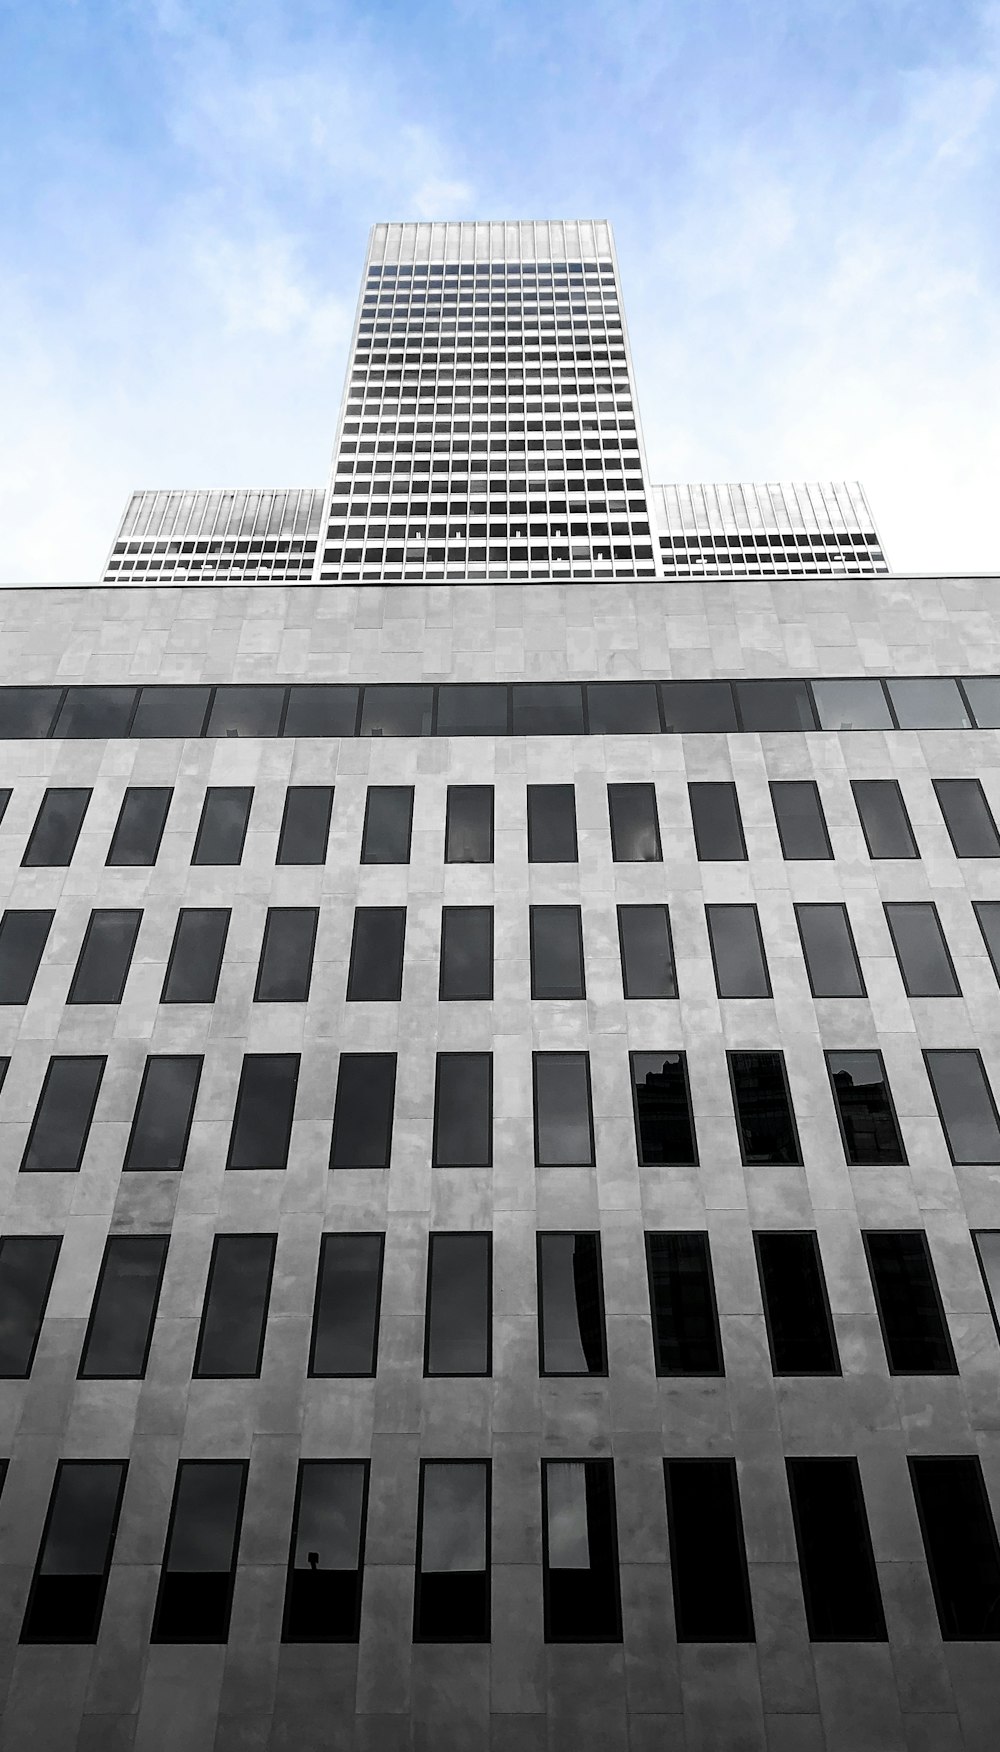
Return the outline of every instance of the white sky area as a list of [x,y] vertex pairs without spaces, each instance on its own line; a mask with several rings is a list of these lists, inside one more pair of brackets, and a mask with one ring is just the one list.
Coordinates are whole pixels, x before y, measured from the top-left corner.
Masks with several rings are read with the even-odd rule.
[[0,60],[8,85],[0,116],[0,581],[73,582],[98,576],[128,494],[136,487],[321,485],[327,473],[368,229],[376,219],[602,216],[614,225],[649,465],[654,481],[861,479],[896,571],[1000,572],[1000,6],[903,0],[573,0],[355,0],[242,0],[56,0],[37,8],[0,0]]

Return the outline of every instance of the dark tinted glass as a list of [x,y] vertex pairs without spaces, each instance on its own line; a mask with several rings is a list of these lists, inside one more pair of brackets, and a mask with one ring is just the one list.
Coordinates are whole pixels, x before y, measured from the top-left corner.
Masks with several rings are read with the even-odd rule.
[[396,1067],[395,1053],[341,1054],[340,1058],[330,1163],[332,1169],[389,1167]]
[[359,1635],[367,1493],[368,1462],[312,1460],[300,1462],[286,1593],[283,1640],[287,1642],[356,1642]]
[[816,723],[807,685],[803,680],[785,680],[768,681],[739,681],[733,683],[743,730],[749,732],[794,731],[812,730]]
[[492,1161],[492,1053],[438,1053],[437,1058],[434,1121],[433,1161],[435,1166],[489,1166]]
[[776,1165],[801,1162],[797,1133],[784,1071],[783,1055],[778,1052],[732,1052],[728,1054],[742,1156],[746,1165]]
[[799,904],[795,910],[811,992],[817,997],[856,997],[866,995],[846,908],[840,903]]
[[175,1171],[183,1168],[203,1061],[201,1057],[157,1055],[147,1058],[124,1165],[127,1170]]
[[659,1375],[721,1375],[724,1371],[719,1332],[708,1235],[700,1232],[650,1233],[646,1238],[649,1288],[656,1370]]
[[309,997],[314,947],[319,915],[317,908],[268,908],[254,998],[256,1002],[305,1002]]
[[137,690],[127,687],[89,687],[68,688],[53,731],[55,738],[93,738],[120,737],[127,734]]
[[179,1463],[163,1567],[160,1579],[151,1639],[155,1643],[226,1642],[246,1478],[246,1461],[202,1461],[188,1460]]
[[585,987],[581,917],[579,908],[574,906],[534,906],[529,909],[531,980],[532,997],[539,999],[582,999],[586,996]]
[[29,1375],[61,1243],[61,1236],[5,1236],[0,1239],[0,1378],[22,1378]]
[[852,1458],[810,1459],[787,1459],[786,1466],[810,1641],[885,1641],[886,1629],[857,1461]]
[[320,865],[325,864],[334,792],[333,786],[288,786],[276,860],[278,865]]
[[754,1633],[735,1462],[730,1459],[665,1461],[672,1578],[677,1637],[679,1642],[754,1641]]
[[309,1372],[315,1376],[367,1376],[375,1373],[384,1237],[381,1233],[362,1234],[325,1234],[322,1239],[316,1292]]
[[513,735],[565,734],[584,734],[582,687],[575,683],[521,683],[513,686]]
[[161,996],[161,1003],[213,1003],[216,995],[230,919],[229,908],[187,908],[180,910]]
[[535,1158],[537,1165],[591,1165],[594,1160],[594,1148],[589,1066],[589,1055],[585,1053],[535,1053],[533,1058]]
[[138,910],[103,910],[92,912],[67,999],[69,1004],[117,1004],[121,1002],[142,915]]
[[50,788],[44,794],[22,861],[22,867],[67,867],[71,861],[91,795],[90,789]]
[[494,798],[492,786],[462,786],[448,786],[445,841],[445,861],[451,863],[491,863],[493,859],[493,830]]
[[706,917],[719,997],[730,998],[770,997],[771,991],[756,907],[752,905],[706,906]]
[[414,1614],[414,1641],[487,1642],[490,1634],[489,1462],[483,1461],[421,1462]]
[[168,1243],[167,1236],[127,1235],[108,1239],[78,1372],[81,1378],[141,1378],[145,1372]]
[[528,862],[576,862],[578,857],[574,785],[528,785],[527,791]]
[[211,694],[210,687],[160,686],[147,686],[140,689],[138,703],[131,725],[130,736],[146,738],[201,737]]
[[482,999],[491,999],[493,995],[493,907],[444,907],[442,911],[442,924],[439,999],[455,1001]]
[[787,860],[829,860],[832,853],[817,786],[814,781],[782,781],[770,783],[770,791],[783,857]]
[[892,728],[892,719],[886,700],[881,681],[874,679],[853,679],[813,681],[813,694],[821,727],[828,730],[844,731]]
[[918,852],[897,780],[852,780],[852,789],[869,853],[873,859],[890,858],[917,858]]
[[193,865],[238,865],[241,860],[253,794],[252,787],[214,787],[207,790],[192,860]]
[[147,866],[155,863],[172,796],[171,788],[141,787],[126,790],[107,860],[107,865]]
[[634,681],[619,683],[589,683],[586,687],[590,734],[655,733],[661,730],[655,683]]
[[826,1055],[847,1161],[853,1165],[898,1165],[907,1160],[892,1103],[881,1054],[874,1051],[858,1052],[831,1052]]
[[236,686],[216,687],[205,734],[211,737],[273,737],[278,734],[284,702],[284,688],[269,686]]
[[401,993],[406,916],[406,907],[360,907],[355,910],[351,955],[346,994],[349,1001],[399,1001]]
[[923,1053],[928,1074],[952,1159],[957,1164],[1000,1163],[1000,1127],[991,1091],[979,1052],[970,1050],[936,1050]]
[[286,1168],[300,1060],[297,1054],[271,1055],[254,1054],[244,1056],[227,1163],[229,1169],[282,1169]]
[[1000,901],[980,901],[973,903],[975,912],[994,971],[1000,982]]
[[935,780],[934,787],[956,855],[960,857],[993,858],[1000,856],[1000,837],[978,779]]
[[816,1236],[810,1233],[776,1232],[755,1235],[759,1272],[773,1371],[777,1375],[839,1374],[839,1364]]
[[973,1231],[973,1238],[995,1325],[1000,1336],[1000,1231]]
[[630,1053],[638,1161],[644,1165],[676,1165],[697,1163],[697,1153],[685,1054],[680,1052]]
[[59,1461],[20,1639],[26,1643],[94,1643],[97,1639],[127,1466],[126,1461]]
[[645,783],[609,784],[608,792],[613,861],[661,861],[662,856],[654,785]]
[[18,1005],[27,1003],[36,977],[54,916],[54,912],[45,910],[12,910],[4,912],[0,927],[0,1004]]
[[0,822],[2,822],[12,795],[12,791],[10,787],[0,787]]
[[746,850],[735,784],[728,782],[699,782],[688,786],[697,856],[700,861],[745,860]]
[[1000,728],[1000,677],[980,677],[978,678],[963,678],[962,685],[963,691],[971,706],[977,726],[981,728]]
[[505,684],[463,685],[444,685],[438,687],[437,732],[439,736],[488,735],[502,736],[508,734],[508,690]]
[[611,1460],[542,1461],[543,1503],[543,1568],[545,1631],[546,1642],[617,1642],[622,1639],[613,1470]]
[[429,1236],[425,1345],[425,1374],[430,1375],[488,1375],[491,1367],[491,1235],[478,1233],[460,1234],[438,1233]]
[[726,681],[674,681],[660,683],[660,693],[666,731],[697,733],[730,733],[738,730],[731,684]]
[[917,1231],[901,1232],[871,1231],[864,1238],[891,1374],[955,1373],[957,1369],[924,1233]]
[[430,735],[432,726],[433,687],[420,685],[410,686],[397,684],[393,686],[366,686],[363,695],[360,734],[364,736],[413,736]]
[[357,719],[359,689],[353,686],[321,685],[290,686],[283,730],[283,736],[354,736]]
[[668,908],[663,905],[624,905],[617,908],[624,996],[629,999],[652,998],[676,998],[677,988]]
[[908,1463],[942,1636],[946,1640],[1000,1640],[1000,1552],[978,1455],[955,1455],[943,1457],[911,1457]]
[[971,728],[971,722],[965,703],[954,679],[937,678],[920,678],[890,679],[885,683],[900,729]]
[[45,737],[49,734],[62,691],[58,688],[34,687],[0,687],[0,740]]
[[21,1171],[74,1172],[80,1168],[106,1060],[102,1057],[81,1057],[51,1057],[42,1087],[21,1165]]
[[361,859],[362,864],[396,863],[403,864],[409,863],[413,798],[413,788],[408,786],[372,786],[368,789],[362,842]]
[[908,903],[885,903],[885,913],[908,996],[957,996],[961,995],[935,905],[929,901]]
[[276,1242],[274,1236],[255,1234],[247,1235],[218,1235],[214,1242],[194,1369],[195,1377],[254,1377],[260,1374],[267,1311]]
[[607,1367],[599,1236],[589,1233],[559,1233],[538,1235],[539,1363],[542,1374],[605,1374]]

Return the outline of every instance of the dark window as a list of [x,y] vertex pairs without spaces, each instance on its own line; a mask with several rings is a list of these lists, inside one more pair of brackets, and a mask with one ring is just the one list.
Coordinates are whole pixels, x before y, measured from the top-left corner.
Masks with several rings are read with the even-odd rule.
[[103,1056],[51,1057],[42,1087],[21,1165],[21,1171],[74,1172],[79,1170],[86,1144],[106,1061]]
[[155,864],[173,792],[170,788],[134,787],[126,789],[107,860],[108,866],[150,866]]
[[311,1343],[309,1373],[313,1376],[369,1376],[375,1374],[384,1242],[384,1236],[378,1233],[346,1234],[324,1234],[321,1244]]
[[202,735],[211,692],[208,686],[164,686],[146,686],[140,689],[139,700],[130,726],[130,735],[135,738],[179,738],[198,737]]
[[191,864],[198,866],[238,866],[242,856],[253,794],[251,787],[214,787],[207,790]]
[[678,997],[668,907],[658,904],[618,906],[618,925],[624,996],[629,999]]
[[13,793],[11,787],[0,787],[0,822],[1,824]]
[[660,721],[655,682],[620,682],[590,683],[586,685],[590,734],[659,733]]
[[451,907],[443,907],[440,964],[439,997],[441,1001],[463,1001],[493,998],[493,908],[488,906],[478,907]]
[[193,1375],[211,1378],[252,1378],[260,1375],[276,1239],[272,1234],[217,1235],[214,1241]]
[[121,1002],[142,915],[138,910],[99,910],[92,912],[79,956],[67,999],[69,1004],[117,1004]]
[[254,1002],[305,1002],[309,996],[314,948],[319,916],[317,908],[268,908],[254,996]]
[[151,1637],[153,1643],[223,1643],[227,1640],[247,1470],[246,1461],[188,1460],[179,1463]]
[[368,790],[362,841],[361,860],[362,864],[407,864],[410,858],[413,788],[409,786],[370,786]]
[[346,993],[348,1001],[399,1001],[401,993],[406,916],[406,907],[360,907],[355,910],[351,954]]
[[995,1326],[1000,1337],[1000,1231],[973,1231],[973,1240],[987,1293]]
[[0,1378],[23,1378],[29,1376],[61,1244],[61,1236],[9,1236],[0,1237]]
[[434,1118],[433,1161],[435,1167],[466,1166],[490,1166],[492,1162],[492,1054],[459,1052],[437,1054]]
[[729,1052],[728,1057],[742,1158],[746,1165],[776,1165],[801,1163],[801,1154],[782,1053],[767,1051]]
[[839,731],[881,729],[892,729],[893,723],[881,681],[874,679],[852,678],[850,679],[813,681],[812,688],[820,724],[823,729]]
[[290,687],[282,734],[286,737],[309,736],[354,736],[357,722],[359,691],[357,686],[315,684]]
[[1000,1640],[1000,1549],[984,1483],[980,1458],[975,1455],[909,1457],[910,1476],[943,1639],[948,1640]]
[[785,1460],[810,1641],[885,1641],[886,1629],[857,1460],[849,1457]]
[[231,914],[228,908],[186,908],[179,911],[160,1001],[164,1003],[211,1003],[215,1001]]
[[724,1372],[708,1235],[701,1232],[647,1233],[646,1246],[654,1351],[657,1375],[720,1375]]
[[933,902],[912,902],[908,903],[885,903],[885,912],[896,955],[908,996],[961,996],[960,990],[939,919],[936,906]]
[[592,1165],[594,1161],[594,1144],[589,1055],[578,1052],[533,1054],[534,1137],[536,1165]]
[[1000,1163],[1000,1126],[994,1101],[979,1052],[974,1050],[933,1050],[924,1053],[926,1067],[952,1161],[957,1164]]
[[875,779],[852,781],[852,788],[869,854],[874,859],[912,859],[919,855],[897,780]]
[[286,1642],[357,1642],[359,1637],[369,1465],[367,1461],[311,1460],[300,1462],[293,1520],[282,1639]]
[[494,852],[494,795],[492,786],[453,785],[448,787],[447,798],[445,845],[445,861],[449,863],[492,863]]
[[58,1463],[20,1638],[22,1643],[93,1643],[97,1640],[127,1469],[126,1461],[62,1461]]
[[920,678],[890,679],[885,683],[900,729],[971,728],[971,722],[965,703],[954,680],[947,678]]
[[586,996],[580,907],[572,906],[531,906],[529,910],[530,937],[531,997],[539,999],[582,999]]
[[906,1157],[880,1052],[873,1051],[827,1052],[827,1063],[847,1161],[853,1165],[904,1165]]
[[425,1375],[484,1376],[491,1372],[491,1235],[481,1233],[438,1233],[429,1235],[425,1338]]
[[934,788],[956,856],[979,858],[1000,858],[1000,836],[978,779],[935,780]]
[[728,1459],[665,1461],[669,1535],[677,1638],[679,1642],[748,1642],[755,1641],[735,1461]]
[[773,1372],[777,1375],[839,1374],[840,1369],[816,1234],[785,1231],[755,1234],[755,1244]]
[[680,1052],[630,1053],[638,1162],[644,1166],[696,1164],[698,1159],[685,1053]]
[[443,684],[438,689],[437,720],[437,735],[444,736],[489,735],[505,736],[508,732],[508,690],[506,684],[461,685]]
[[156,1055],[147,1057],[124,1164],[126,1170],[174,1171],[183,1169],[203,1061],[201,1057]]
[[49,788],[44,795],[22,861],[22,867],[65,867],[71,863],[85,814],[92,794],[91,789]]
[[55,738],[98,739],[127,735],[136,695],[136,688],[84,686],[68,688],[52,733]]
[[[367,685],[363,692],[360,732],[362,737],[430,735],[432,726],[433,689],[430,685]],[[363,861],[408,861],[404,859],[373,859]]]
[[974,909],[995,974],[1000,982],[1000,901],[980,901],[973,903]]
[[45,737],[49,735],[55,712],[61,698],[62,690],[56,687],[6,687],[0,689],[0,740]]
[[418,1520],[413,1640],[439,1642],[488,1642],[490,1634],[490,1488],[488,1461],[431,1461],[421,1461]]
[[289,786],[287,790],[276,859],[277,865],[320,865],[325,864],[334,793],[334,788],[325,786]]
[[340,1058],[334,1118],[330,1166],[335,1169],[356,1168],[389,1168],[397,1055],[393,1053],[342,1054]]
[[284,688],[271,686],[232,685],[216,687],[205,735],[212,737],[273,737],[278,734],[284,702]]
[[250,1054],[244,1056],[227,1161],[227,1169],[285,1169],[287,1162],[300,1060],[297,1054],[270,1055]]
[[564,1232],[537,1236],[538,1265],[539,1369],[542,1374],[570,1375],[607,1373],[607,1362],[601,1264],[600,1239],[597,1234]]
[[840,903],[809,903],[795,906],[795,913],[812,996],[840,998],[865,996],[865,989],[846,907]]
[[963,678],[961,687],[972,709],[977,726],[981,728],[1000,728],[1000,677],[981,677],[977,678]]
[[513,686],[513,735],[584,734],[582,689],[578,683],[520,683]]
[[608,784],[608,796],[613,860],[617,862],[661,861],[662,855],[654,785],[647,783]]
[[168,1236],[114,1235],[107,1243],[83,1348],[79,1378],[140,1379],[145,1373],[168,1246]]
[[731,684],[727,681],[674,681],[660,683],[660,692],[666,731],[686,733],[732,733],[738,729]]
[[5,912],[0,923],[0,1005],[20,1005],[28,1002],[55,914],[48,910],[11,910]]
[[771,991],[756,905],[708,905],[705,910],[718,995],[724,998],[771,997]]
[[814,781],[777,781],[770,784],[771,797],[783,857],[787,860],[829,860],[833,856],[817,786]]
[[817,727],[807,684],[799,680],[774,680],[770,681],[740,681],[733,683],[743,730],[747,732],[808,731]]
[[700,861],[745,860],[747,855],[735,784],[728,782],[699,782],[688,786],[697,856]]
[[622,1634],[613,1464],[611,1460],[542,1461],[543,1519],[543,1574],[545,1641],[550,1642],[620,1642]]
[[527,791],[528,862],[574,863],[578,861],[578,850],[575,803],[575,789],[573,785],[528,785]]
[[864,1239],[891,1374],[956,1373],[956,1364],[924,1232],[866,1231]]

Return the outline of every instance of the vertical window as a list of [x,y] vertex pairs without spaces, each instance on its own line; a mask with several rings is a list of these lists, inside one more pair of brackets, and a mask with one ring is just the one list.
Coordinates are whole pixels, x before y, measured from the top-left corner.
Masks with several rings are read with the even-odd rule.
[[897,959],[908,996],[961,996],[960,989],[934,902],[912,902],[908,903],[885,903],[885,912]]
[[924,1051],[924,1060],[952,1161],[957,1165],[1000,1162],[1000,1126],[994,1101],[979,1052],[975,1050],[942,1050]]
[[418,1518],[414,1620],[414,1640],[437,1642],[488,1642],[490,1637],[490,1484],[488,1461],[426,1461],[421,1462]]
[[801,1164],[801,1155],[782,1052],[761,1052],[729,1052],[728,1057],[742,1158],[745,1165]]
[[229,1460],[186,1460],[179,1463],[151,1636],[152,1643],[223,1643],[227,1641],[248,1463]]
[[735,783],[730,782],[701,782],[689,784],[688,788],[697,856],[700,861],[745,860],[747,855]]
[[786,1469],[810,1641],[884,1641],[887,1634],[857,1460],[847,1458],[786,1459]]
[[544,1625],[546,1642],[620,1642],[622,1634],[613,1464],[611,1460],[542,1461]]
[[254,995],[254,1002],[305,1002],[309,995],[314,950],[319,914],[315,908],[268,908]]
[[493,946],[494,924],[492,907],[451,907],[442,908],[442,928],[440,962],[439,997],[441,1001],[491,1000],[493,996]]
[[390,1157],[396,1064],[395,1053],[342,1054],[340,1059],[334,1117],[330,1167],[334,1169],[355,1168],[388,1168]]
[[492,1162],[492,1053],[439,1053],[437,1057],[434,1117],[433,1163],[435,1167],[489,1167]]
[[531,997],[539,999],[583,999],[586,995],[580,907],[574,906],[531,906],[529,910],[530,937]]
[[277,865],[324,865],[326,858],[334,792],[334,788],[326,786],[289,786],[287,790],[276,859]]
[[429,1237],[425,1338],[425,1374],[429,1376],[485,1376],[491,1372],[491,1235],[482,1233],[432,1233]]
[[119,1004],[122,999],[142,915],[139,910],[94,910],[91,915],[67,998],[69,1004]]
[[164,1003],[211,1003],[215,1001],[231,914],[228,908],[187,908],[179,911],[160,1001]]
[[898,1232],[870,1231],[863,1235],[889,1366],[891,1374],[957,1373],[941,1299],[923,1231]]
[[104,1057],[82,1057],[54,1057],[50,1059],[21,1164],[21,1171],[50,1172],[77,1172],[81,1165],[106,1061]]
[[93,1643],[97,1640],[127,1469],[126,1461],[62,1461],[58,1464],[20,1638],[22,1643]]
[[608,796],[613,860],[617,862],[662,861],[662,856],[655,791],[652,783],[621,783],[608,785]]
[[357,1642],[359,1636],[369,1469],[368,1461],[330,1460],[300,1461],[293,1519],[282,1640],[286,1642]]
[[906,1158],[881,1055],[878,1051],[849,1052],[827,1052],[827,1065],[847,1161],[853,1165],[887,1166],[905,1164]]
[[676,976],[668,907],[660,904],[618,906],[617,912],[624,996],[628,999],[677,997]]
[[669,1536],[677,1637],[679,1642],[751,1642],[755,1640],[735,1460],[729,1459],[665,1461]]
[[840,1367],[816,1234],[784,1231],[754,1234],[772,1368],[775,1375],[805,1375],[840,1374]]
[[630,1053],[638,1162],[642,1165],[677,1165],[696,1164],[698,1159],[685,1053],[680,1052]]
[[445,847],[445,861],[449,863],[493,863],[494,795],[493,786],[450,785],[447,792]]
[[1000,857],[1000,838],[979,779],[934,780],[934,789],[957,857],[986,858]]
[[997,1331],[1000,1337],[1000,1231],[973,1231],[973,1240]]
[[592,1165],[594,1161],[594,1142],[589,1053],[534,1053],[533,1058],[535,1165]]
[[607,1365],[600,1245],[598,1234],[563,1232],[537,1236],[538,1262],[539,1366],[542,1375],[606,1375]]
[[12,795],[12,789],[9,787],[0,787],[0,822],[2,822]]
[[829,860],[833,855],[816,781],[775,781],[769,786],[783,858],[787,860]]
[[708,1235],[702,1232],[648,1233],[646,1239],[648,1277],[656,1371],[658,1375],[722,1375],[724,1371]]
[[30,1373],[61,1244],[61,1237],[9,1235],[0,1238],[0,1378],[26,1378]]
[[384,1245],[384,1235],[377,1233],[358,1234],[324,1234],[321,1245],[312,1331],[309,1370],[311,1377],[369,1376],[375,1374]]
[[22,867],[68,866],[72,859],[84,818],[92,793],[90,789],[50,788],[44,794],[22,861]]
[[246,835],[253,794],[251,787],[214,787],[207,790],[194,850],[192,864],[198,866],[234,866],[240,864]]
[[705,910],[717,990],[721,998],[771,997],[771,990],[756,905],[708,905]]
[[919,855],[898,783],[888,779],[852,781],[852,790],[870,857],[874,859],[912,859]]
[[84,1344],[78,1377],[108,1379],[142,1379],[145,1373],[168,1246],[168,1236],[116,1235],[108,1239]]
[[107,858],[108,866],[153,866],[156,861],[173,792],[171,788],[131,787],[126,790]]
[[977,919],[996,977],[1000,982],[1000,901],[980,901],[973,904]]
[[1000,1550],[983,1478],[980,1458],[975,1455],[910,1457],[908,1464],[942,1636],[946,1640],[1000,1640]]
[[796,905],[795,914],[812,995],[816,997],[860,997],[866,994],[846,907],[840,903],[811,903]]
[[227,1162],[227,1169],[285,1169],[287,1162],[300,1060],[297,1054],[271,1055],[249,1054],[244,1057]]
[[528,785],[527,790],[527,819],[528,861],[535,863],[574,863],[578,861],[578,849],[574,785]]
[[20,1005],[28,1002],[41,961],[54,917],[54,911],[40,910],[5,910],[0,927],[0,1005]]
[[362,864],[409,864],[414,789],[410,786],[371,786],[368,788],[362,841],[361,860]]
[[195,1377],[220,1378],[252,1378],[260,1375],[276,1239],[272,1234],[216,1235],[213,1247],[194,1368]]
[[346,996],[348,1001],[400,1001],[401,993],[406,917],[406,907],[357,907],[355,914]]

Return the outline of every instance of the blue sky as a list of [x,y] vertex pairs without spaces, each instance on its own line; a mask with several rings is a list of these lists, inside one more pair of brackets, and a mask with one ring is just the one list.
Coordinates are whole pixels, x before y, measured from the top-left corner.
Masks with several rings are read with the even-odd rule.
[[127,493],[136,486],[321,484],[327,469],[368,226],[378,218],[609,216],[615,228],[651,473],[661,480],[856,477],[865,482],[896,569],[1000,571],[1000,4],[952,0],[292,0],[0,0],[0,520],[5,581],[83,580],[97,575]]

